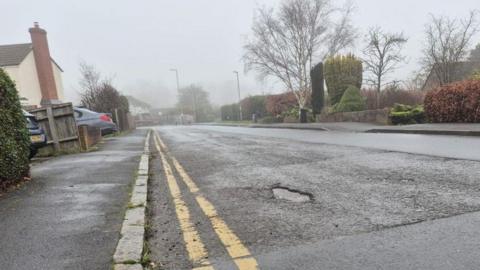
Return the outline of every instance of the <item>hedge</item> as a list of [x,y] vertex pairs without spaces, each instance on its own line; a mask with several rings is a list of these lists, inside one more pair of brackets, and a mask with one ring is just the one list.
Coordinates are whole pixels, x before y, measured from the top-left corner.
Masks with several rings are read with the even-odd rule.
[[344,56],[338,56],[332,57],[327,60],[324,65],[324,77],[326,82],[330,105],[334,105],[338,103],[341,99],[344,93],[349,86],[352,85],[360,89],[362,84],[363,69],[361,60],[351,54]]
[[426,121],[424,110],[422,106],[412,106],[401,104],[395,104],[391,110],[389,115],[391,123],[395,125],[420,124]]
[[337,103],[334,107],[334,111],[337,112],[345,112],[362,111],[366,109],[366,106],[365,99],[361,94],[359,89],[355,86],[352,85],[347,88],[342,97],[339,103]]
[[284,112],[296,107],[298,107],[298,103],[294,93],[289,91],[281,94],[273,95],[268,95],[266,98],[265,104],[267,113],[271,116],[276,116],[280,115]]
[[464,123],[480,123],[480,80],[469,80],[441,86],[427,93],[424,103],[424,107],[427,118],[430,122],[439,123],[453,123],[457,122]]
[[26,121],[22,111],[19,97],[14,83],[2,68],[0,68],[0,187],[5,185],[6,182],[20,180],[29,173],[29,151],[30,141],[26,125]]
[[243,120],[252,120],[252,115],[255,114],[257,118],[258,119],[259,119],[267,115],[265,103],[266,101],[266,97],[261,95],[257,95],[255,96],[249,96],[245,98],[241,101],[243,117]]

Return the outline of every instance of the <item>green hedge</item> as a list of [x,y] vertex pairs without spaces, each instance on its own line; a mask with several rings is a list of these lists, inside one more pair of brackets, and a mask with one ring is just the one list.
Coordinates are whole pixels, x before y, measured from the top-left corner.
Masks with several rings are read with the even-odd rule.
[[334,111],[337,112],[345,112],[362,111],[366,109],[366,103],[365,99],[361,94],[360,89],[355,86],[351,85],[346,89],[339,103],[337,103],[334,107]]
[[400,104],[395,104],[391,110],[389,116],[392,124],[397,125],[418,124],[425,123],[426,119],[425,113],[422,106],[412,106]]
[[25,118],[22,112],[21,106],[17,90],[13,82],[3,69],[0,68],[0,186],[5,181],[20,180],[29,173],[29,151],[30,141]]
[[330,105],[334,105],[338,103],[341,99],[344,93],[349,86],[352,85],[360,89],[362,84],[363,69],[361,60],[357,58],[354,55],[350,54],[345,56],[338,56],[332,57],[327,60],[324,65],[324,76],[326,83],[329,97],[330,101]]

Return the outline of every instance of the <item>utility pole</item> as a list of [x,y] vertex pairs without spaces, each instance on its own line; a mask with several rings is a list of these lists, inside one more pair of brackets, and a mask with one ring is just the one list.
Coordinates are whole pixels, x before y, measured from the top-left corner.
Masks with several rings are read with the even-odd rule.
[[239,73],[238,71],[234,71],[232,72],[236,74],[237,83],[237,87],[238,95],[239,105],[240,121],[244,120],[243,119],[242,109],[241,102],[240,86],[239,77]]
[[197,108],[197,104],[196,89],[194,88],[192,89],[193,93],[192,92],[193,96],[193,101],[194,117],[194,122],[196,123],[198,121]]
[[[180,89],[179,76],[178,69],[172,69],[174,68],[170,69],[170,71],[175,72],[176,77],[177,93],[179,99],[180,97]],[[183,106],[184,105],[180,104],[181,113],[180,118],[182,126],[183,124]]]

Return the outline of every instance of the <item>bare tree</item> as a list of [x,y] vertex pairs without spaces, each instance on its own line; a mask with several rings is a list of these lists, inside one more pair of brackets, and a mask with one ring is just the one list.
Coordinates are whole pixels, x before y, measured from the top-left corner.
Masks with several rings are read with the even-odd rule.
[[418,70],[420,71],[416,71],[412,72],[410,76],[404,81],[403,82],[403,88],[408,91],[421,91],[424,86],[428,74],[427,74],[422,70]]
[[[276,78],[284,84],[288,90],[294,93],[300,108],[304,108],[311,93],[310,71],[314,61],[325,59],[328,55],[333,55],[345,48],[352,45],[355,38],[355,28],[351,25],[350,16],[352,12],[352,7],[351,3],[342,9],[333,7],[330,0],[283,0],[277,12],[270,8],[260,8],[254,21],[252,29],[253,37],[244,47],[245,53],[243,58],[246,70],[256,70],[261,78],[270,76]],[[336,22],[333,18],[336,14],[340,14],[340,20]]]
[[184,113],[194,115],[196,122],[205,122],[212,121],[214,117],[213,114],[213,109],[209,97],[209,93],[199,86],[193,84],[186,87],[181,88],[179,91],[178,101],[176,106],[178,110],[182,110]]
[[384,85],[391,83],[392,82],[385,82],[385,76],[394,71],[400,62],[404,61],[405,59],[401,52],[408,39],[404,35],[403,33],[386,33],[378,27],[369,30],[366,39],[367,44],[363,51],[363,61],[366,71],[370,73],[370,75],[367,79],[367,83],[373,85],[378,94]]
[[423,51],[424,55],[422,61],[425,68],[433,73],[441,86],[442,85],[452,82],[454,79],[455,64],[465,60],[469,52],[468,47],[472,38],[479,30],[479,24],[477,20],[478,11],[475,10],[470,12],[469,16],[464,19],[453,19],[443,16],[437,17],[432,14],[430,23],[426,27],[426,44]]
[[82,61],[79,65],[79,70],[81,76],[79,80],[80,92],[81,101],[82,105],[88,108],[92,108],[96,102],[96,98],[98,94],[100,87],[102,83],[101,74],[94,66]]
[[102,78],[101,73],[92,65],[82,62],[81,61],[80,66],[81,79],[80,77],[79,83],[81,90],[80,94],[82,106],[97,112],[104,112],[113,113],[115,109],[121,109],[128,113],[129,107],[128,100],[118,92],[118,91],[112,84],[111,79]]

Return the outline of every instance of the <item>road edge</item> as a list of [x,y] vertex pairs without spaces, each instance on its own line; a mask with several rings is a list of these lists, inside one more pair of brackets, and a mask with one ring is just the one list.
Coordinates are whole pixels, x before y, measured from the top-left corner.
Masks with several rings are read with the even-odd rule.
[[365,133],[386,133],[393,134],[391,133],[401,134],[434,135],[458,136],[480,136],[480,131],[464,130],[417,130],[409,129],[411,130],[405,129],[373,129],[365,131]]
[[148,176],[149,172],[149,159],[150,155],[149,144],[151,134],[151,130],[149,130],[146,137],[143,151],[136,174],[134,185],[122,225],[121,232],[121,236],[117,244],[113,258],[113,270],[142,270],[142,261],[145,236],[146,209],[147,205]]
[[193,126],[207,126],[234,127],[255,128],[276,129],[284,129],[305,130],[311,130],[324,131],[328,131],[328,129],[322,127],[314,126],[294,126],[290,125],[286,122],[285,125],[265,124],[229,124],[213,123],[211,124],[193,124]]

